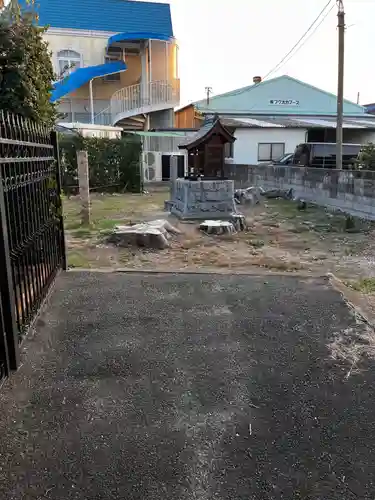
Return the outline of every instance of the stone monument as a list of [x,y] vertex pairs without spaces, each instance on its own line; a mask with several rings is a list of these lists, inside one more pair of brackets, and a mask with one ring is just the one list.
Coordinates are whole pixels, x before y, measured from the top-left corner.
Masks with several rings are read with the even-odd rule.
[[232,180],[226,179],[224,175],[225,153],[225,144],[234,142],[235,138],[222,124],[216,115],[207,119],[201,129],[194,135],[188,138],[185,143],[179,145],[179,149],[186,149],[188,153],[188,176],[184,178],[179,178],[172,180],[171,199],[169,205],[172,213],[182,219],[217,219],[230,218],[232,214],[236,213],[236,205],[234,199],[234,184]]

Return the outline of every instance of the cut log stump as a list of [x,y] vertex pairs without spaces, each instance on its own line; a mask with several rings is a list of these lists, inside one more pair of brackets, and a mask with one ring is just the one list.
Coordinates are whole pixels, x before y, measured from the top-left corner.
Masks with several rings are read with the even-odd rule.
[[237,232],[244,231],[248,228],[247,227],[245,216],[242,214],[235,214],[233,213],[230,219],[230,221],[233,225],[235,229]]
[[214,220],[206,220],[200,224],[199,229],[207,234],[232,234],[236,232],[235,228],[232,222],[228,221]]
[[133,246],[156,249],[164,249],[170,247],[169,239],[174,235],[180,234],[179,230],[173,226],[167,221],[167,220],[161,219],[159,220],[151,221],[130,226],[116,226],[113,232],[108,239],[108,242],[123,247]]

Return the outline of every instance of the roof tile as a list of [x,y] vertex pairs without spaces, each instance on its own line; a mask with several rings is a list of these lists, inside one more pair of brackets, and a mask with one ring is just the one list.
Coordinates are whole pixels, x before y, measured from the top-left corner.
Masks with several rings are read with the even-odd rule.
[[150,32],[173,36],[173,32],[170,8],[170,4],[155,3],[131,0],[37,0],[39,19],[39,23],[42,27],[47,25],[57,28],[104,31],[117,33],[128,32]]

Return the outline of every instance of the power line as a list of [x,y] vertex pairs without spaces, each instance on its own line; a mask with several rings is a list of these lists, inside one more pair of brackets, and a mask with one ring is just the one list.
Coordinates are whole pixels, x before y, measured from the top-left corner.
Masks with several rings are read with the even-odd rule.
[[[278,70],[290,61],[305,45],[313,36],[335,7],[334,3],[331,7],[325,14],[321,19],[320,21],[311,32],[307,38],[303,40],[303,43],[296,48],[295,52],[291,54],[289,58],[287,59],[282,63],[280,62],[276,69]],[[271,73],[271,72],[267,75],[268,77]]]
[[[305,44],[314,34],[330,13],[334,7],[334,3],[332,6],[327,12],[324,11],[328,8],[332,1],[333,0],[328,0],[328,1],[318,15],[298,41],[293,47],[272,70],[268,72],[266,76],[262,80],[262,81],[266,80],[268,77],[281,67],[293,57]],[[240,89],[236,92],[231,92],[230,95],[238,95],[243,93],[247,91],[249,87],[244,88]],[[261,84],[263,82],[259,82],[251,87],[253,88]],[[310,36],[306,39],[304,38],[308,35]],[[293,52],[297,47],[297,49],[293,54]],[[319,18],[323,15],[322,19]],[[317,21],[319,23],[316,25]],[[288,56],[290,58],[287,60]]]
[[336,0],[336,2],[338,9],[339,13],[343,12],[344,10],[343,0]]
[[299,45],[314,27],[316,23],[317,23],[324,12],[329,6],[332,0],[328,0],[328,1],[318,15],[305,32],[300,38],[297,42],[292,48],[281,60],[276,66],[267,73],[263,80],[265,80],[272,74],[279,69],[279,67],[292,53]]

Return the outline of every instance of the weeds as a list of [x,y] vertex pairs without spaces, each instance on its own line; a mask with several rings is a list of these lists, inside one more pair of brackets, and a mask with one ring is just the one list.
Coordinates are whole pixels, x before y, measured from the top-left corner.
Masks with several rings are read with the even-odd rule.
[[349,369],[345,377],[347,380],[352,374],[356,374],[360,373],[359,363],[366,358],[371,359],[375,359],[375,335],[373,329],[363,325],[363,331],[359,332],[352,328],[349,328],[338,334],[336,334],[334,340],[328,346],[331,352],[331,359],[343,361],[348,364]]
[[247,244],[253,247],[254,248],[260,248],[264,247],[265,243],[263,240],[249,240],[248,239]]
[[348,286],[356,291],[366,294],[374,294],[375,292],[375,278],[365,278],[355,282],[346,282],[347,286]]
[[68,267],[73,268],[85,268],[87,269],[91,267],[90,263],[83,253],[82,252],[74,251],[70,251],[68,254]]

